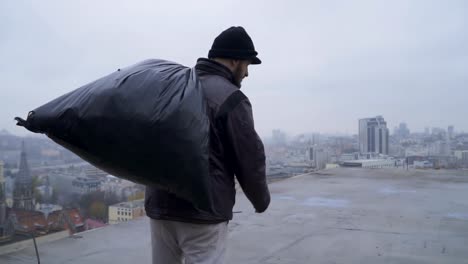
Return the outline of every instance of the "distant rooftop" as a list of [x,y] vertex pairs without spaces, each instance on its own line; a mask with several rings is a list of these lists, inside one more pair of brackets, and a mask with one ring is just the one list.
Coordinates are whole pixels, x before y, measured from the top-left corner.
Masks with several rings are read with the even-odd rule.
[[[228,245],[227,263],[263,263],[268,264],[291,263],[357,263],[361,264],[390,263],[433,263],[468,263],[468,171],[427,171],[395,169],[370,170],[350,168],[340,168],[292,178],[271,184],[272,204],[265,214],[256,214],[243,194],[238,195],[234,218],[229,225],[230,229]],[[150,250],[149,224],[146,218],[81,233],[58,241],[38,244],[42,263],[151,263]],[[35,263],[35,253],[32,246],[21,251],[0,256],[0,263]]]
[[111,207],[131,208],[132,208],[144,206],[144,200],[134,200],[136,201],[123,202],[111,205]]
[[74,182],[92,183],[99,182],[102,180],[93,178],[80,177],[76,177],[74,180]]
[[362,159],[360,160],[348,160],[344,162],[349,163],[361,163],[363,164],[368,163],[385,162],[395,162],[395,160],[393,159]]

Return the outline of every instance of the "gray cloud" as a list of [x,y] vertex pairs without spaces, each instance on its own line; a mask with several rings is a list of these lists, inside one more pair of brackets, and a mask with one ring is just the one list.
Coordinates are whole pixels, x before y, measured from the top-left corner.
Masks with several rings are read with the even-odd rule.
[[23,129],[15,127],[12,118],[17,115],[24,115],[30,110],[68,91],[121,67],[152,57],[168,59],[192,66],[198,57],[206,55],[214,37],[221,31],[231,25],[243,25],[253,38],[264,64],[251,67],[249,78],[244,81],[243,89],[253,102],[257,128],[262,135],[269,135],[272,129],[281,128],[293,133],[312,131],[356,133],[358,118],[383,114],[391,127],[404,120],[414,130],[422,130],[424,126],[446,126],[452,124],[458,129],[468,130],[466,98],[468,98],[468,5],[465,1],[175,1],[35,1],[3,1],[0,5],[0,36],[0,82],[1,96],[0,127],[16,133],[26,134]]

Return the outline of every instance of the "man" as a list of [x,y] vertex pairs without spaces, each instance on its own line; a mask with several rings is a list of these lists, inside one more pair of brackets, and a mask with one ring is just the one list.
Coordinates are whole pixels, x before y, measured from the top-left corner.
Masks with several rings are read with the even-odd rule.
[[232,219],[232,211],[235,201],[235,175],[246,196],[251,202],[258,213],[264,212],[271,201],[265,175],[265,157],[263,144],[255,131],[251,105],[248,99],[240,90],[242,80],[247,77],[249,64],[260,64],[252,40],[242,27],[231,27],[223,32],[215,39],[207,59],[199,59],[195,68],[202,84],[210,121],[210,176],[213,195],[213,208],[207,211],[198,210],[190,202],[177,197],[173,194],[156,188],[148,187],[146,192],[145,207],[147,214],[151,219],[152,251],[153,263],[204,263],[211,264],[224,263],[228,221]]

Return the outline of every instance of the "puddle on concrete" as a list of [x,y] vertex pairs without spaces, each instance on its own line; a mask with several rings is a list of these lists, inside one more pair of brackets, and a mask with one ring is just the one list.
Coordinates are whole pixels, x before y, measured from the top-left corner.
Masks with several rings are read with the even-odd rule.
[[292,201],[296,200],[296,198],[292,196],[274,196],[275,199],[282,200],[288,200]]
[[451,213],[447,214],[447,217],[452,218],[453,218],[461,220],[468,220],[468,213]]
[[316,215],[312,214],[294,214],[283,218],[283,222],[290,224],[300,224],[309,222],[315,219],[316,219]]
[[350,204],[348,200],[338,199],[332,199],[320,197],[310,197],[307,199],[302,203],[303,205],[312,206],[328,207],[335,208],[341,208],[346,207]]
[[388,194],[392,194],[409,193],[416,193],[416,191],[414,190],[407,190],[399,189],[394,187],[388,186],[390,187],[385,187],[378,190],[379,193]]

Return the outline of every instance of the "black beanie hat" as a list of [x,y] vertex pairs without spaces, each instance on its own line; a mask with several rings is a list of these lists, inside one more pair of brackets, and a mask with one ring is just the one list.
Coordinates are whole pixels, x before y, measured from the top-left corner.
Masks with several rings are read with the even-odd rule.
[[246,60],[250,60],[252,64],[261,64],[261,60],[257,56],[258,53],[256,51],[252,40],[243,27],[230,27],[230,28],[222,32],[219,36],[215,38],[211,50],[209,51],[208,58],[226,58]]

